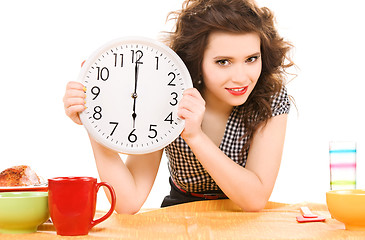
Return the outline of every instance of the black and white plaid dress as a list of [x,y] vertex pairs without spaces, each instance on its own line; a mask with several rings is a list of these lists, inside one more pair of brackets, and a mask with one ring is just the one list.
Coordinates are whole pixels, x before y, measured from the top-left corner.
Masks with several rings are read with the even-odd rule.
[[[185,141],[184,141],[180,135],[177,139],[165,148],[166,155],[168,159],[168,164],[171,180],[180,188],[188,192],[196,193],[217,192],[221,192],[218,186],[212,178],[199,162]],[[234,107],[227,122],[225,132],[219,148],[232,160],[243,167],[245,167],[248,154],[248,149],[243,152],[242,150],[244,145],[248,139],[242,137],[245,133],[245,129],[242,123],[241,124],[240,113],[243,111],[244,105]],[[273,117],[281,114],[285,114],[289,113],[290,103],[285,86],[275,97],[274,96],[271,104]]]

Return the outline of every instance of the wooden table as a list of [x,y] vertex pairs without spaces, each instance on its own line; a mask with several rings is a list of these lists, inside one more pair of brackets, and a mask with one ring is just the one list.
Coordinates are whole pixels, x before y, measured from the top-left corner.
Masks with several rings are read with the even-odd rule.
[[[90,232],[88,236],[64,237],[56,235],[55,229],[51,223],[46,223],[40,226],[37,233],[18,235],[0,235],[0,240],[17,239],[35,239],[39,240],[46,239],[136,239],[140,240],[147,239],[167,239],[171,240],[196,239],[217,239],[219,240],[230,239],[319,239],[323,240],[330,239],[365,239],[365,231],[351,231],[345,230],[344,225],[331,217],[327,209],[326,205],[309,203],[295,204],[286,204],[271,202],[268,203],[264,210],[257,212],[243,212],[229,200],[212,200],[183,204],[161,209],[147,211],[133,215],[114,214],[109,219],[93,228]],[[300,215],[299,207],[308,206],[313,212],[326,217],[326,222],[306,223],[297,223],[296,216]],[[97,213],[98,216],[104,213]]]

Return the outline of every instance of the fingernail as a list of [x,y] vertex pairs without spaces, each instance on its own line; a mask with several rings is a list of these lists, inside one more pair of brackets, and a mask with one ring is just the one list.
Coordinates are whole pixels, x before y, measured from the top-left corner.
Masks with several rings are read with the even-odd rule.
[[86,94],[86,92],[87,90],[85,86],[84,85],[83,90]]

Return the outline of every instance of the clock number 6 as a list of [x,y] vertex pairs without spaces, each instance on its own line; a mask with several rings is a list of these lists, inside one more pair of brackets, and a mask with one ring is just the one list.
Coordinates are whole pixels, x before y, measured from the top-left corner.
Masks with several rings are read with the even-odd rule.
[[131,130],[133,131],[128,135],[128,140],[132,143],[136,142],[137,140],[137,135],[134,134],[134,133],[136,129]]

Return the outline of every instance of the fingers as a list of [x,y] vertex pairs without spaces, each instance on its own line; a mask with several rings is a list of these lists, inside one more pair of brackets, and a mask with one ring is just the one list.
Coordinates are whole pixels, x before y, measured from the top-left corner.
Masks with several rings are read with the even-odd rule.
[[198,90],[194,88],[192,88],[184,91],[183,96],[179,104],[178,112],[178,116],[183,119],[191,118],[200,117],[204,114],[205,108],[205,102],[203,98],[201,96]]
[[82,123],[78,114],[79,113],[81,112],[86,108],[82,105],[76,105],[72,106],[68,107],[70,108],[65,109],[66,115],[74,122],[79,125],[82,125]]
[[66,88],[66,94],[69,91],[77,92],[81,92],[85,93],[86,91],[86,89],[83,84],[82,84],[78,82],[75,82],[71,81],[67,83]]
[[202,133],[201,127],[205,111],[205,102],[198,90],[193,88],[194,89],[188,89],[184,91],[183,96],[179,103],[178,111],[177,113],[180,118],[185,120],[185,126],[183,131],[181,135],[185,141],[189,141],[189,139],[192,139]]
[[76,105],[76,106],[80,105],[84,106],[85,102],[84,97],[64,97],[64,108],[66,109],[68,108]]
[[66,87],[66,91],[63,99],[65,112],[67,116],[71,118],[71,120],[78,124],[82,124],[78,114],[84,110],[85,110],[85,96],[86,98],[85,92],[85,88],[81,83],[77,82],[69,82]]
[[81,83],[75,82],[69,82],[66,87],[66,91],[63,100],[65,109],[71,107],[69,106],[78,105],[82,105],[84,104],[84,100],[86,96],[85,91],[84,93],[85,88],[84,87]]

